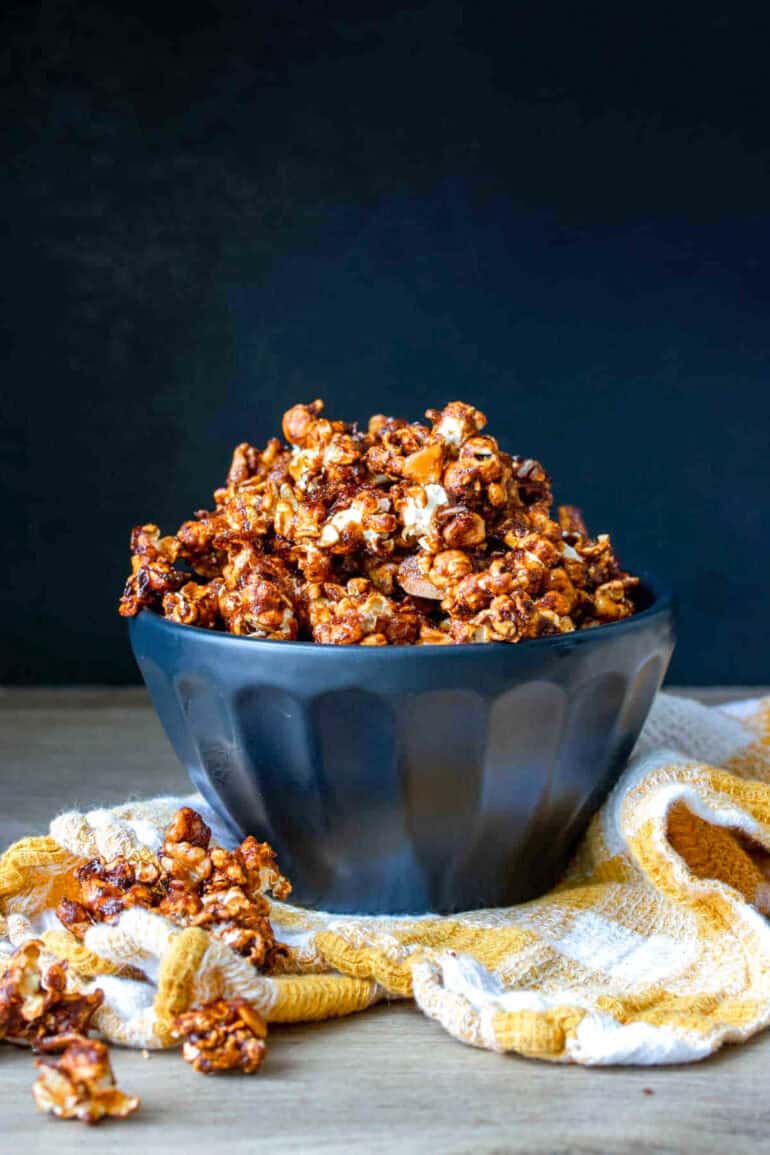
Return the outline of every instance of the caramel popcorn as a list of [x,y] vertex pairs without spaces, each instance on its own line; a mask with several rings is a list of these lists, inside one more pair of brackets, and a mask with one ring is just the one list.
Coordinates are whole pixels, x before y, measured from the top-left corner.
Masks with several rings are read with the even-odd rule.
[[232,851],[210,846],[211,831],[197,812],[185,806],[178,811],[166,831],[157,864],[129,862],[126,858],[91,860],[75,871],[80,890],[78,899],[63,899],[56,910],[61,923],[80,939],[93,922],[114,922],[127,907],[138,906],[155,910],[182,926],[202,926],[258,967],[271,970],[286,951],[274,938],[265,892],[284,900],[291,891],[291,883],[280,873],[272,847],[250,836]]
[[262,451],[245,442],[236,447],[224,486],[214,492],[215,509],[199,511],[168,538],[153,523],[135,527],[131,539],[132,569],[118,611],[128,617],[148,608],[179,624],[224,630],[244,637],[341,645],[417,645],[517,641],[615,622],[636,612],[632,594],[639,580],[620,569],[607,534],[591,539],[579,508],[563,504],[552,518],[551,480],[538,460],[507,454],[486,430],[486,416],[474,407],[458,401],[427,411],[428,425],[377,414],[365,429],[324,417],[322,400],[289,408],[282,421],[285,443],[273,438]]
[[83,1038],[70,1043],[58,1058],[46,1058],[35,1061],[40,1073],[33,1087],[33,1095],[39,1110],[67,1119],[73,1118],[92,1124],[107,1116],[123,1118],[137,1110],[140,1099],[125,1094],[117,1088],[105,1045],[99,1041]]
[[17,949],[11,957],[0,979],[0,1038],[16,1043],[26,1043],[37,1049],[60,1049],[74,1037],[87,1035],[93,1014],[103,1001],[103,993],[98,989],[89,994],[67,991],[66,963],[54,963],[43,970],[40,964],[42,945],[38,940],[30,940]]
[[198,1073],[209,1074],[221,1071],[238,1070],[246,1074],[252,1074],[259,1068],[265,1058],[267,1029],[265,1022],[252,1006],[242,998],[214,1000],[198,1009],[181,1014],[174,1019],[173,1032],[176,1038],[183,1040],[182,1056]]

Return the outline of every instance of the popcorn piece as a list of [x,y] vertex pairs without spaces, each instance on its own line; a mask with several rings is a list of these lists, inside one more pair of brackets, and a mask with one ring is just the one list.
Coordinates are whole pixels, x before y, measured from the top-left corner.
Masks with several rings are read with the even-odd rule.
[[599,586],[593,596],[595,615],[599,621],[605,621],[618,620],[626,617],[633,612],[633,606],[627,596],[628,589],[636,583],[636,579],[630,579],[614,579]]
[[91,921],[115,921],[124,910],[133,906],[151,907],[157,902],[161,893],[159,869],[151,864],[135,864],[122,857],[109,861],[94,858],[75,871],[80,888],[80,901],[64,899],[57,908],[57,915],[62,923],[78,937],[82,937]]
[[[443,550],[430,560],[429,568],[426,576],[432,585],[439,590],[448,590],[473,571],[474,567],[473,562],[468,553],[458,549]],[[420,565],[421,570],[424,570],[424,565]]]
[[124,1094],[116,1086],[106,1046],[97,1040],[80,1039],[69,1044],[58,1059],[46,1058],[35,1061],[40,1073],[33,1087],[33,1095],[39,1110],[66,1119],[75,1119],[92,1124],[107,1116],[123,1118],[137,1110],[140,1101],[137,1097]]
[[312,541],[320,537],[322,525],[326,517],[327,508],[325,503],[319,498],[312,499],[304,496],[300,488],[296,489],[289,483],[285,483],[280,488],[273,521],[275,532],[280,536],[292,542]]
[[433,424],[435,433],[455,449],[459,449],[467,439],[485,427],[487,420],[485,415],[474,407],[461,402],[451,402],[442,410],[428,410],[426,415]]
[[55,963],[43,970],[40,965],[41,943],[37,940],[30,940],[15,951],[0,978],[0,1037],[11,1041],[28,1043],[37,1049],[61,1049],[62,1041],[87,1034],[93,1014],[103,1001],[103,994],[99,989],[88,994],[66,991],[66,963]]
[[289,454],[278,438],[272,438],[267,444],[263,452],[247,443],[242,443],[235,448],[227,478],[227,489],[231,492],[243,487],[245,482],[254,481],[259,482],[274,481],[285,475]]
[[238,550],[229,564],[224,567],[224,588],[219,595],[219,608],[230,632],[246,636],[290,640],[297,637],[298,625],[295,610],[293,585],[284,563],[278,558],[271,558],[258,554],[251,545]]
[[318,399],[308,405],[300,404],[294,406],[283,415],[282,430],[285,438],[290,444],[301,447],[309,443],[312,433],[323,410],[324,404],[322,400]]
[[450,504],[447,492],[440,484],[431,484],[424,486],[412,486],[403,490],[397,497],[396,506],[400,515],[403,528],[402,535],[404,543],[408,546],[416,541],[423,550],[435,553],[440,547],[439,529],[436,516],[439,509]]
[[371,557],[365,557],[363,564],[365,575],[378,591],[389,596],[393,594],[397,582],[405,589],[401,580],[401,567],[408,561],[416,564],[416,559],[409,557],[401,564],[397,558],[391,559],[382,559]]
[[176,561],[179,554],[179,544],[175,537],[161,537],[159,529],[155,524],[146,524],[139,526],[135,526],[131,535],[131,552],[134,556],[151,562],[161,560],[172,564]]
[[370,419],[369,430],[372,443],[366,453],[367,465],[374,476],[385,481],[403,479],[423,485],[440,482],[446,455],[446,447],[440,438],[431,432],[427,427],[417,423],[410,425],[403,421],[379,416]]
[[[261,843],[249,835],[238,848],[230,852],[216,847],[211,849],[209,856],[210,869],[200,890],[200,901],[196,910],[187,912],[184,920],[187,924],[205,927],[257,967],[271,969],[284,952],[283,945],[276,943],[269,917],[269,906],[264,893],[269,890],[276,898],[285,899],[291,891],[291,884],[278,870],[273,849],[266,843]],[[160,907],[162,912],[177,918],[180,910],[179,897],[172,891]]]
[[365,469],[362,458],[365,447],[364,437],[356,430],[348,427],[341,421],[329,421],[321,417],[324,403],[318,400],[308,405],[296,405],[284,415],[283,434],[293,447],[288,470],[299,491],[313,498],[320,498],[330,504],[345,489],[365,481]]
[[191,582],[187,583],[177,592],[170,592],[165,595],[162,602],[163,613],[165,617],[180,624],[196,626],[211,629],[216,628],[221,622],[219,603],[220,582],[215,580],[206,586]]
[[29,1024],[44,1013],[51,1001],[44,988],[39,964],[41,945],[37,940],[31,940],[17,949],[11,957],[0,982],[0,1033],[2,1037],[13,1036],[23,1036]]
[[216,579],[220,577],[222,568],[228,556],[214,545],[225,528],[223,515],[211,514],[207,511],[198,511],[194,520],[187,521],[177,530],[176,538],[179,544],[179,557],[188,562],[196,574],[208,579]]
[[392,644],[405,644],[416,640],[421,623],[419,612],[408,602],[397,602],[376,590],[367,579],[350,579],[345,588],[325,583],[318,591],[308,590],[308,614],[313,640],[323,644],[362,644],[374,635]]
[[241,883],[239,876],[238,883],[249,887],[252,893],[270,891],[279,902],[287,899],[293,887],[288,879],[280,873],[273,848],[267,842],[260,842],[252,836],[248,836],[236,850],[230,853],[219,850],[212,852],[212,859],[215,869],[209,886],[213,889],[217,887],[219,877],[233,878],[228,871],[229,864],[234,863],[240,871],[241,864],[245,869],[245,883]]
[[512,460],[513,474],[518,486],[519,495],[526,506],[540,508],[543,512],[547,513],[552,501],[550,479],[540,463],[531,459],[525,459],[515,456]]
[[471,506],[488,505],[490,511],[513,505],[518,506],[521,502],[515,480],[512,460],[509,455],[502,453],[495,439],[489,436],[472,436],[461,446],[457,459],[446,468],[443,481],[445,487],[454,500]]
[[181,807],[176,813],[166,830],[164,842],[165,846],[185,844],[205,849],[209,846],[211,835],[211,829],[197,812],[189,807]]
[[334,553],[352,553],[359,548],[374,554],[389,554],[394,548],[392,537],[399,523],[393,513],[391,499],[373,490],[364,490],[355,497],[350,504],[335,510],[329,517],[321,529],[318,544],[321,549],[327,549]]
[[121,616],[133,616],[143,608],[158,608],[164,595],[179,588],[185,582],[185,575],[173,567],[179,555],[179,543],[172,537],[161,538],[158,526],[151,524],[134,526],[131,535],[132,572],[128,579],[119,606]]
[[183,1040],[182,1054],[184,1059],[191,1064],[196,1072],[206,1074],[237,1069],[245,1074],[253,1074],[259,1069],[265,1057],[267,1028],[263,1019],[246,1000],[237,998],[229,1000],[215,1000],[198,1009],[181,1014],[174,1021],[173,1031],[176,1037]]
[[450,549],[469,549],[480,545],[486,540],[486,524],[480,515],[461,506],[448,511],[440,518],[442,539]]
[[57,906],[56,913],[61,923],[77,938],[82,941],[86,932],[96,919],[82,903],[65,898]]
[[515,591],[509,595],[500,595],[491,599],[487,607],[466,621],[460,619],[453,621],[450,630],[454,638],[465,642],[492,641],[513,642],[560,632],[569,632],[574,628],[570,622],[565,622],[549,607],[532,600],[526,593]]
[[209,828],[195,811],[188,807],[183,807],[178,811],[167,830],[159,858],[162,869],[171,883],[179,883],[183,889],[193,890],[201,883],[210,878],[213,868],[208,848],[211,832]]
[[143,608],[157,608],[161,603],[165,595],[180,588],[185,583],[185,575],[165,560],[144,561],[136,557],[132,561],[133,571],[126,584],[119,606],[119,611],[122,616],[134,616]]
[[[61,991],[44,1013],[30,1025],[25,1037],[35,1050],[42,1051],[60,1050],[73,1039],[88,1036],[94,1014],[104,1001],[104,993],[98,988],[89,993]],[[50,968],[44,982],[50,983]]]

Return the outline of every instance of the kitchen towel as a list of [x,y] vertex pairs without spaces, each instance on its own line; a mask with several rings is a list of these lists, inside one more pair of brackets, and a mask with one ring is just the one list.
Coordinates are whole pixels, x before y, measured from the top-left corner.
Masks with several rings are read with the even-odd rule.
[[658,697],[630,763],[590,827],[562,883],[548,895],[520,906],[441,917],[377,917],[328,915],[273,901],[270,912],[277,938],[290,948],[279,974],[263,975],[203,928],[180,928],[155,912],[133,907],[114,924],[94,924],[81,943],[59,924],[53,911],[61,896],[75,896],[74,870],[94,855],[152,859],[161,845],[164,828],[181,804],[199,809],[223,846],[232,843],[201,797],[160,798],[87,813],[70,812],[54,818],[48,835],[18,841],[0,858],[0,959],[31,937],[41,938],[49,955],[68,960],[71,985],[105,991],[95,1022],[107,1040],[147,1049],[174,1045],[169,1027],[175,1014],[216,997],[245,996],[270,1022],[317,1020],[353,1013],[383,999],[409,998],[459,1040],[480,1047],[554,1061],[594,1064],[684,1062],[704,1057],[725,1043],[742,1041],[770,1023],[770,847],[770,698],[713,708],[663,694]]

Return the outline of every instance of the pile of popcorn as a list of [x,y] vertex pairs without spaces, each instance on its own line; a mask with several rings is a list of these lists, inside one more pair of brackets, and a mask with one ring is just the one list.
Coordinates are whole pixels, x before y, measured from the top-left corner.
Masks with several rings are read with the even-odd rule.
[[81,891],[78,900],[62,899],[57,909],[58,920],[81,940],[91,923],[116,921],[124,910],[136,906],[152,909],[182,926],[201,926],[260,968],[273,969],[285,951],[274,939],[265,892],[269,890],[276,898],[285,899],[291,891],[291,883],[278,871],[273,848],[249,835],[233,852],[209,845],[212,832],[197,812],[186,806],[179,810],[167,829],[157,863],[136,863],[121,857],[106,862],[97,858],[80,867],[75,874]]
[[378,415],[371,418],[367,429],[324,418],[321,400],[289,408],[282,421],[286,444],[273,438],[262,451],[245,442],[236,448],[225,486],[214,493],[214,511],[199,511],[172,536],[163,537],[153,523],[135,527],[131,535],[132,570],[118,608],[124,617],[148,608],[177,623],[227,631],[246,637],[337,644],[387,645],[510,642],[589,627],[626,618],[636,609],[630,595],[639,580],[620,569],[607,534],[591,539],[577,507],[560,506],[553,520],[550,479],[539,462],[507,454],[484,430],[487,418],[477,409],[460,401],[426,413],[430,426]]
[[[279,968],[286,951],[274,938],[266,892],[285,899],[292,885],[278,870],[272,848],[250,836],[231,852],[210,844],[211,832],[196,810],[180,808],[168,828],[157,862],[132,862],[122,856],[108,861],[97,857],[76,870],[77,897],[62,900],[57,909],[58,920],[81,940],[92,923],[117,921],[123,911],[137,905],[156,911],[181,926],[202,926],[264,973]],[[70,986],[66,962],[46,958],[43,943],[33,938],[19,947],[0,970],[0,1040],[31,1048],[42,1057],[35,1062],[40,1072],[32,1092],[39,1109],[59,1117],[94,1123],[105,1117],[126,1117],[139,1107],[139,1098],[122,1093],[116,1086],[106,1045],[93,1035],[93,1016],[104,1001],[103,992],[98,987],[88,992]],[[235,1070],[251,1075],[261,1067],[266,1051],[267,1025],[254,1007],[241,998],[215,1000],[176,1016],[172,1033],[182,1044],[182,1057],[202,1074]]]

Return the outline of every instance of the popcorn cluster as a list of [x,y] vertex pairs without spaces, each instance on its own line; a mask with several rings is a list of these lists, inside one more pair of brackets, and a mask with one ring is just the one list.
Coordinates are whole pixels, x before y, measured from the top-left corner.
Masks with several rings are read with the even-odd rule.
[[67,991],[67,963],[55,962],[44,968],[40,959],[42,947],[39,940],[29,940],[15,951],[0,978],[0,1038],[13,1043],[30,1045],[37,1049],[62,1050],[74,1039],[87,1034],[95,1011],[103,1003],[103,993],[97,990],[89,994]]
[[149,608],[178,623],[228,631],[246,637],[338,644],[386,645],[509,642],[585,628],[625,618],[635,612],[630,593],[639,580],[620,569],[607,534],[591,539],[578,508],[560,505],[553,520],[550,479],[538,461],[509,455],[485,432],[486,416],[472,406],[452,401],[442,410],[427,410],[428,425],[378,415],[371,418],[367,430],[323,417],[322,401],[293,406],[282,418],[285,443],[273,438],[262,451],[245,442],[236,448],[225,486],[214,493],[214,511],[199,511],[172,536],[163,537],[155,524],[136,526],[131,535],[132,569],[118,610],[127,617]]
[[272,848],[249,835],[233,852],[210,846],[211,831],[197,812],[185,806],[178,811],[166,832],[158,863],[136,863],[121,857],[108,861],[93,859],[78,869],[79,898],[61,900],[56,912],[63,925],[81,939],[93,922],[114,922],[125,909],[136,906],[152,909],[182,926],[201,926],[259,968],[271,969],[284,952],[283,946],[275,941],[265,891],[270,890],[275,897],[285,899],[292,889],[288,880],[279,873]]
[[19,1045],[30,1045],[34,1051],[46,1056],[35,1063],[41,1072],[33,1086],[33,1096],[40,1110],[62,1118],[94,1123],[105,1117],[126,1117],[138,1108],[140,1100],[117,1089],[105,1044],[89,1037],[92,1017],[103,1001],[103,992],[97,989],[89,993],[67,990],[67,968],[65,963],[55,962],[45,967],[41,961],[42,943],[38,940],[29,940],[17,949],[8,961],[0,978],[0,1039]]
[[175,1037],[183,1040],[182,1055],[197,1073],[208,1074],[229,1070],[238,1070],[245,1074],[254,1074],[263,1062],[266,1051],[267,1026],[259,1013],[244,999],[213,1000],[201,1008],[176,1016],[173,1029]]
[[[63,925],[81,941],[93,923],[116,921],[124,910],[138,906],[153,910],[182,926],[201,926],[261,970],[271,970],[285,958],[286,948],[274,939],[266,891],[283,900],[291,891],[291,883],[279,872],[272,847],[249,836],[232,852],[210,844],[211,830],[195,810],[183,806],[168,825],[157,862],[94,858],[77,869],[78,897],[62,899],[56,912]],[[102,990],[68,990],[67,963],[55,960],[45,965],[43,942],[33,938],[17,948],[0,969],[0,1041],[29,1046],[45,1057],[35,1063],[40,1072],[32,1090],[38,1109],[61,1118],[94,1123],[105,1117],[125,1117],[137,1110],[140,1100],[117,1089],[105,1044],[91,1037],[93,1016],[105,999]],[[172,1034],[183,1043],[182,1054],[195,1071],[205,1074],[233,1070],[252,1075],[260,1068],[266,1053],[267,1026],[257,1011],[244,998],[215,999],[175,1017]]]

